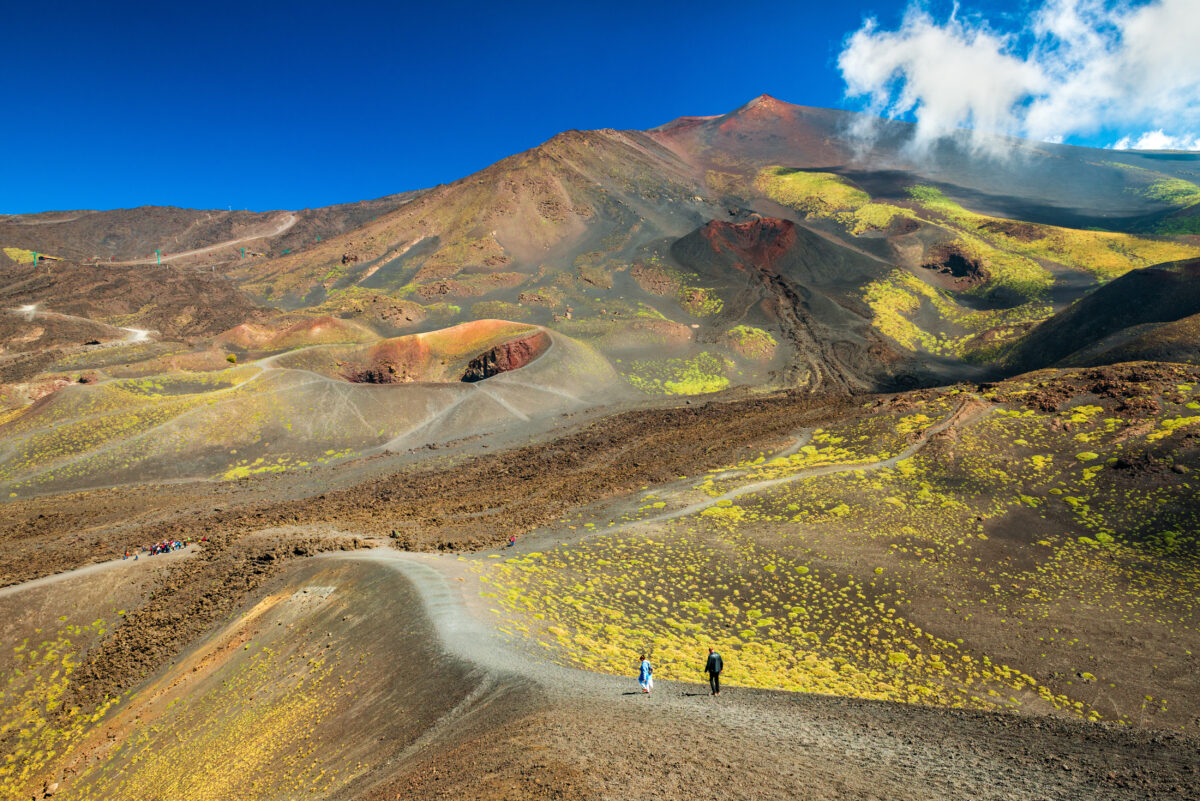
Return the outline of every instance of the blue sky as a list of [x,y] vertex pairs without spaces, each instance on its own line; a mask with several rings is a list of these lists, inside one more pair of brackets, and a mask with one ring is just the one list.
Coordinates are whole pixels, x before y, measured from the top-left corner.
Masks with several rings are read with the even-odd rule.
[[454,180],[571,128],[647,128],[686,114],[723,113],[764,92],[807,105],[839,106],[843,92],[835,61],[843,40],[870,11],[898,19],[901,3],[569,3],[493,4],[445,2],[414,3],[64,2],[9,3],[4,17],[11,44],[3,82],[9,121],[0,130],[0,213],[163,204],[205,208],[293,208],[353,201]]
[[[486,4],[455,2],[396,3],[70,2],[9,3],[3,22],[9,33],[4,88],[8,120],[0,131],[0,213],[155,204],[208,208],[297,208],[353,201],[454,180],[570,128],[647,128],[686,114],[723,114],[762,92],[805,105],[863,108],[865,99],[847,103],[838,58],[848,38],[871,16],[888,31],[900,28],[907,3],[897,0],[767,3],[692,2]],[[998,25],[1021,25],[1030,3],[998,3],[972,2],[969,13]],[[926,2],[940,20],[948,16],[951,2]]]

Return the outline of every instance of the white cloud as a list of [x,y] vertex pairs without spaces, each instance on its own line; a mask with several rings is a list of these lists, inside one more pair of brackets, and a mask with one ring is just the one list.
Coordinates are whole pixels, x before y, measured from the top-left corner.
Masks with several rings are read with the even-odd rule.
[[[919,5],[911,5],[897,31],[884,31],[872,19],[848,38],[838,60],[849,98],[865,98],[868,111],[887,116],[912,115],[917,121],[915,143],[920,146],[942,137],[961,134],[961,128],[1055,141],[1112,128],[1138,131],[1167,130],[1178,132],[1164,140],[1195,142],[1200,122],[1200,8],[1198,0],[1153,0],[1135,5],[1119,0],[1043,0],[1023,30],[1004,32],[956,12],[940,23]],[[975,145],[988,146],[983,137]]]
[[1136,140],[1131,136],[1125,136],[1112,145],[1112,149],[1123,150],[1167,150],[1200,151],[1200,136],[1196,135],[1188,136],[1174,136],[1165,134],[1163,130],[1159,130],[1143,132]]

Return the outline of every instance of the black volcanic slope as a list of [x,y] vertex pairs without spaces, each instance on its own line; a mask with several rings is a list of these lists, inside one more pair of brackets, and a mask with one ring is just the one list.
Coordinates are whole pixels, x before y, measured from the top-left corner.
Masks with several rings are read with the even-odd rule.
[[[1148,336],[1154,324],[1173,323],[1200,313],[1200,259],[1151,267],[1131,272],[1098,289],[1032,330],[1013,350],[1007,360],[1013,369],[1023,371],[1064,363],[1090,363],[1109,362],[1099,354],[1111,351],[1124,354],[1130,360],[1144,357],[1131,348],[1118,349],[1119,345]],[[1121,341],[1120,334],[1127,331],[1129,335]]]

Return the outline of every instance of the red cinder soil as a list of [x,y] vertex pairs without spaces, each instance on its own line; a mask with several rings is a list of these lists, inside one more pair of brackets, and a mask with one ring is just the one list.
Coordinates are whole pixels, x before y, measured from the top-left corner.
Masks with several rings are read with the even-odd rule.
[[703,227],[702,234],[717,254],[728,253],[741,263],[759,266],[771,266],[796,243],[795,223],[781,219],[764,217],[742,223],[734,223],[712,220]]
[[531,335],[498,345],[470,361],[462,377],[465,382],[479,381],[504,372],[519,369],[534,361],[546,351],[550,344],[549,336],[541,330]]
[[353,383],[390,384],[410,382],[421,379],[433,357],[432,351],[420,337],[404,337],[384,342],[372,347],[365,363],[345,366],[342,377]]

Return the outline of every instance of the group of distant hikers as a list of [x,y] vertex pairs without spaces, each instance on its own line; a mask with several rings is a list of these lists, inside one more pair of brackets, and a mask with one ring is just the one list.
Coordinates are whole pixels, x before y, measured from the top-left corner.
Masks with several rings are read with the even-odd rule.
[[[723,661],[721,655],[710,647],[703,672],[708,674],[711,691],[714,696],[720,694],[720,675],[723,669]],[[649,693],[653,688],[653,668],[646,655],[642,653],[640,660],[638,680],[643,693]]]
[[140,546],[132,551],[126,550],[123,559],[128,559],[132,557],[136,562],[142,554],[152,556],[167,553],[185,548],[192,544],[207,542],[207,536],[198,539],[192,538],[163,540],[150,546]]

